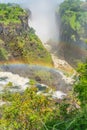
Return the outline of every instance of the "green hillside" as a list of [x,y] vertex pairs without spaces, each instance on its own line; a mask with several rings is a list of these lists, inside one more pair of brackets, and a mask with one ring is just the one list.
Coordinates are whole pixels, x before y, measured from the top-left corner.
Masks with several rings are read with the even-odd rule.
[[87,56],[87,2],[85,2],[81,0],[65,0],[65,1],[61,3],[59,7],[58,7],[56,11],[57,21],[60,21],[60,28],[59,30],[60,34],[59,32],[60,38],[60,42],[59,46],[58,55],[63,56],[64,59],[70,64],[74,67],[76,67],[78,63],[78,61],[80,61],[84,62]]
[[51,66],[52,66],[52,60],[50,55],[47,51],[42,44],[42,43],[36,34],[34,29],[29,27],[28,22],[28,20],[31,15],[31,14],[30,10],[25,10],[19,7],[18,5],[14,4],[0,4],[0,61],[4,61],[19,60],[19,61],[27,63],[40,64]]
[[87,12],[86,7],[87,9],[87,3],[85,2],[80,1],[82,0],[66,0],[62,3],[60,4],[62,5],[60,5],[58,13],[59,13],[61,21],[61,26],[62,24],[61,29],[62,29],[61,32],[61,40],[65,40],[67,42],[75,42],[79,41],[80,42],[85,42],[86,44],[87,40]]

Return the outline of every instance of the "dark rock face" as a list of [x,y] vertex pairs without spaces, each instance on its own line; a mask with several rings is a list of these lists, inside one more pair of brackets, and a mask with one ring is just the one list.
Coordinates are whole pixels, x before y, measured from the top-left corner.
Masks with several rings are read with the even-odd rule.
[[87,17],[87,11],[85,10],[87,7],[87,2],[82,2],[81,4],[79,1],[77,5],[75,2],[76,1],[71,1],[73,2],[67,0],[62,3],[61,4],[59,8],[58,12],[56,12],[57,22],[57,24],[59,20],[60,25],[57,26],[59,26],[60,38],[60,42],[58,48],[58,56],[60,56],[68,62],[73,66],[76,67],[76,66],[79,60],[80,61],[84,62],[86,60],[87,56],[87,19],[86,21]]
[[3,24],[0,24],[0,37],[3,36],[1,37],[5,36],[9,36],[10,38],[10,35],[16,35],[14,36],[18,35],[21,35],[22,32],[25,31],[29,30],[28,21],[28,15],[24,16],[19,16],[19,18],[21,22],[22,23],[17,24],[13,24],[11,23],[8,25],[7,26]]
[[[3,7],[4,5],[4,9],[6,12],[3,16],[3,8],[1,4],[0,6],[2,7],[0,11],[0,20],[1,18],[0,25],[0,37],[1,39],[6,41],[8,38],[6,37],[9,37],[9,41],[10,40],[12,36],[13,36],[13,37],[22,35],[23,32],[29,31],[28,20],[31,14],[30,10],[24,10],[21,8],[20,7],[20,6],[14,4],[12,5],[6,4],[8,5],[4,4]],[[11,12],[9,12],[10,9]],[[13,12],[15,13],[12,13]],[[11,16],[10,14],[11,13]]]
[[84,48],[83,48],[80,46],[73,44],[69,44],[64,42],[60,42],[60,44],[58,46],[58,51],[57,52],[58,56],[65,60],[72,66],[75,68],[77,67],[79,61],[80,63],[81,61],[84,62],[86,60],[87,56],[87,50]]
[[19,16],[20,21],[21,19],[21,24],[24,30],[30,29],[28,27],[28,17],[30,16],[27,15],[25,16]]
[[[9,6],[8,4],[4,4],[5,9],[4,9],[6,13],[3,15],[3,9],[1,3],[0,6],[0,13],[4,18],[1,20],[0,21],[0,46],[1,48],[2,47],[0,51],[0,56],[1,54],[2,58],[0,58],[0,61],[2,61],[2,59],[6,59],[6,63],[8,58],[8,61],[12,61],[15,60],[20,61],[25,63],[34,64],[38,63],[41,64],[49,65],[53,66],[53,64],[52,59],[50,55],[44,47],[41,41],[35,33],[34,29],[28,26],[28,20],[31,16],[31,12],[28,10],[23,9],[18,6]],[[4,44],[1,46],[2,43],[2,40]],[[9,15],[9,11],[10,9],[10,13]]]

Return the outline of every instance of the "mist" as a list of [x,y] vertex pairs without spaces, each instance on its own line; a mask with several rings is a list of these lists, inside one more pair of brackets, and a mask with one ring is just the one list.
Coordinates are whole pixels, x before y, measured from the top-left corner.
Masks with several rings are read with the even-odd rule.
[[29,26],[33,27],[36,31],[36,33],[42,41],[44,43],[49,40],[52,39],[50,40],[58,41],[59,37],[58,38],[59,34],[58,27],[56,24],[55,12],[57,5],[61,3],[64,0],[22,0],[24,1],[18,0],[1,0],[0,2],[6,3],[10,2],[8,3],[17,3],[26,8],[29,8],[31,10],[32,14],[32,16],[30,20],[29,21]]
[[[30,9],[32,13],[32,16],[30,20],[29,21],[29,26],[33,27],[36,31],[36,33],[42,41],[44,43],[50,40],[57,41],[58,43],[59,37],[59,31],[58,24],[56,24],[56,20],[55,13],[56,8],[60,3],[64,1],[65,0],[22,0],[24,1],[20,0],[0,0],[1,3],[17,3],[21,5],[22,7]],[[86,0],[82,0],[84,1]]]
[[35,2],[31,2],[33,3],[29,5],[29,7],[32,13],[32,16],[29,22],[30,26],[32,26],[36,31],[36,33],[40,38],[43,42],[45,42],[51,39],[57,41],[58,41],[59,37],[58,38],[59,34],[58,27],[56,24],[56,20],[55,15],[56,6],[60,3],[59,2],[58,0],[39,0]]

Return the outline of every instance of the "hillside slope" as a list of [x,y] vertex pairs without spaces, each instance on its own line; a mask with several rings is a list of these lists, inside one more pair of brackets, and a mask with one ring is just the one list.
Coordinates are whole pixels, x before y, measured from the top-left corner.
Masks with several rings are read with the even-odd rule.
[[42,44],[42,43],[36,34],[34,29],[29,27],[28,22],[29,17],[31,16],[31,12],[29,10],[25,10],[19,7],[18,5],[14,4],[0,4],[0,61],[11,61],[13,60],[18,61],[22,60],[21,61],[26,63],[41,64],[48,65],[52,66],[52,60],[50,55],[47,51]]
[[83,61],[84,61],[87,56],[87,9],[86,11],[87,6],[87,2],[83,2],[80,0],[65,0],[64,2],[59,5],[61,6],[57,9],[56,16],[57,14],[57,19],[58,21],[60,16],[60,44],[58,50],[59,54],[65,58],[65,60],[66,60],[71,64],[75,66],[78,60]]

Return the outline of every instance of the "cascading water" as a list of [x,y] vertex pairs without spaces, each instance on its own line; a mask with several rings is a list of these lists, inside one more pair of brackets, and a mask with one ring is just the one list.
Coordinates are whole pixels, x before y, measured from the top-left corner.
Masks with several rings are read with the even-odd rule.
[[[20,1],[12,0],[14,1],[6,0],[2,2],[19,3],[22,7],[27,8],[31,10],[32,14],[31,21],[30,19],[29,23],[36,31],[36,33],[44,43],[48,41],[50,39],[54,41],[58,41],[59,37],[58,38],[59,34],[58,29],[56,24],[55,13],[55,9],[57,5],[58,4],[64,0],[36,0],[38,1],[32,0],[23,0],[25,1],[18,0]],[[65,77],[62,72],[57,71],[59,70],[53,69],[37,66],[29,66],[23,65],[21,68],[21,64],[18,65],[10,65],[5,68],[4,68],[3,64],[2,66],[3,70],[8,72],[6,73],[4,72],[1,72],[1,79],[4,78],[5,78],[4,74],[8,75],[6,81],[3,82],[6,83],[10,80],[9,79],[13,81],[14,79],[14,85],[15,83],[15,79],[18,77],[20,80],[17,85],[18,85],[21,80],[22,78],[24,81],[24,85],[26,88],[25,83],[26,85],[25,80],[27,83],[28,79],[27,78],[19,77],[21,76],[25,76],[25,73],[29,73],[27,75],[27,77],[30,76],[32,70],[33,79],[34,77],[33,73],[37,71],[37,70],[41,70],[41,69],[45,71],[46,72],[50,72],[50,74],[54,76],[54,78],[52,77],[54,81],[54,86],[57,87],[57,90],[63,90],[63,88],[67,85],[70,90],[70,83],[72,82],[71,79]],[[11,74],[14,73],[18,74],[20,75],[13,75]],[[12,79],[10,78],[11,76],[13,77]],[[2,84],[2,80],[0,83]],[[10,72],[12,72],[12,73],[7,73]],[[27,71],[28,69],[29,71],[29,72]],[[55,93],[58,94],[60,93]],[[23,69],[23,73],[22,71]],[[14,76],[18,76],[16,77]],[[49,86],[49,83],[48,84]]]
[[31,10],[32,14],[32,16],[30,20],[29,21],[29,25],[33,27],[36,31],[36,33],[44,43],[48,41],[50,39],[55,40],[53,41],[58,41],[59,37],[57,36],[59,36],[58,25],[56,23],[55,12],[57,5],[61,3],[64,0],[36,0],[38,1],[34,0],[22,0],[24,1],[18,0],[19,1],[15,0],[3,0],[3,4],[4,2],[9,3],[7,2],[13,3],[17,3],[21,5],[22,7],[27,8],[30,10]]
[[[7,65],[0,65],[0,93],[6,92],[4,91],[7,89],[11,92],[20,92],[24,91],[27,87],[30,87],[30,79],[34,79],[37,80],[36,87],[44,88],[45,85],[45,87],[50,86],[54,86],[56,91],[52,90],[53,94],[53,98],[63,98],[61,97],[66,96],[66,94],[70,89],[71,91],[71,87],[74,80],[68,77],[66,79],[66,76],[60,71],[53,68],[44,67],[40,66],[23,64],[11,64]],[[38,77],[38,73],[43,73],[46,75]],[[0,104],[2,105],[4,102],[1,101]],[[49,78],[48,79],[44,78],[47,77],[48,74]],[[40,82],[39,80],[38,82],[37,77],[41,80]],[[48,83],[47,84],[47,85],[44,84]]]
[[48,0],[38,0],[38,2],[36,2],[34,6],[33,3],[30,7],[30,8],[32,12],[32,17],[29,22],[30,24],[30,26],[34,27],[38,36],[39,36],[42,41],[43,42],[45,43],[46,42],[50,39],[54,40],[58,40],[58,32],[59,34],[58,29],[56,23],[55,17],[55,13],[56,5],[58,4],[57,1],[57,0],[52,1]]

